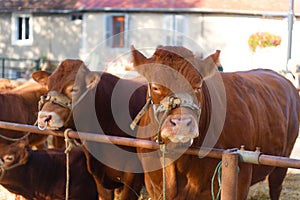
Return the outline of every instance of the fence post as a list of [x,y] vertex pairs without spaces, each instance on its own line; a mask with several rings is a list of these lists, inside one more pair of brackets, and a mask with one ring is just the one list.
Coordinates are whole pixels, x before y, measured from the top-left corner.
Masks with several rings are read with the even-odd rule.
[[222,173],[221,178],[222,182],[221,189],[221,200],[237,200],[237,193],[238,173],[238,155],[236,152],[224,151],[224,153],[222,156]]
[[2,58],[2,78],[5,78],[5,58]]
[[34,59],[35,65],[35,70],[37,71],[42,69],[40,67],[41,59],[36,59],[35,61]]

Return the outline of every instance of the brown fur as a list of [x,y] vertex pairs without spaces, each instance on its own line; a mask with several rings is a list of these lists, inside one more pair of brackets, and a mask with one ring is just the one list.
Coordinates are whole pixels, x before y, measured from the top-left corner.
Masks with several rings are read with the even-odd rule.
[[3,78],[1,79],[0,80],[0,91],[13,89],[14,88],[16,87],[10,80]]
[[[0,120],[5,121],[26,124],[33,125],[37,118],[37,114],[38,110],[37,103],[39,100],[41,95],[43,95],[47,92],[46,88],[34,82],[28,82],[25,86],[21,86],[11,90],[5,91],[0,92],[0,105],[1,109],[0,116]],[[45,141],[47,136],[35,134],[30,134],[29,141],[31,146],[36,146],[43,145]],[[24,133],[10,130],[0,129],[0,134],[6,136],[13,138],[18,138],[27,133]],[[0,146],[7,145],[13,142],[5,140],[0,137]]]

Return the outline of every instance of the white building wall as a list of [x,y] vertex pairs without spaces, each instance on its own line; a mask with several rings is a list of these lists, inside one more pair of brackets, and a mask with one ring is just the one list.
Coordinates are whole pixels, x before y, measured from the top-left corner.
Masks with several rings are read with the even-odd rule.
[[[215,49],[221,49],[221,62],[225,71],[231,71],[246,70],[256,68],[269,68],[279,71],[277,70],[285,69],[287,45],[287,21],[280,19],[263,19],[256,17],[232,16],[234,17],[220,16],[204,16],[204,37],[207,44],[206,46],[212,51]],[[281,45],[274,47],[269,47],[262,49],[258,47],[254,54],[249,48],[248,43],[249,36],[256,32],[269,32],[273,34],[280,35],[282,39]],[[296,37],[294,41],[298,41]]]
[[[15,46],[11,45],[11,30],[10,28],[11,18],[9,14],[4,14],[0,15],[0,56],[14,58],[38,58],[42,56],[46,56],[50,59],[58,60],[60,61],[67,58],[80,58],[87,62],[92,70],[104,70],[111,61],[126,59],[130,61],[130,45],[134,44],[136,48],[145,48],[141,50],[150,57],[157,46],[166,44],[166,34],[172,32],[171,30],[165,30],[165,24],[166,15],[172,14],[160,13],[144,13],[140,12],[132,13],[121,13],[126,15],[127,28],[126,37],[127,43],[124,48],[113,48],[105,46],[105,16],[109,14],[115,14],[108,12],[87,12],[83,14],[83,20],[75,22],[70,20],[70,14],[50,15],[33,15],[33,27],[34,37],[32,46]],[[217,49],[221,49],[221,62],[225,71],[231,71],[246,70],[259,67],[264,68],[270,68],[278,71],[285,70],[286,66],[288,34],[288,26],[286,18],[271,19],[252,16],[250,17],[239,15],[202,14],[196,13],[189,14],[183,13],[185,17],[185,46],[191,49],[198,55],[206,56]],[[259,49],[253,54],[248,47],[248,39],[251,34],[259,31],[267,31],[271,33],[280,35],[282,39],[281,45],[277,47],[270,47],[263,49]],[[298,53],[300,50],[300,21],[296,21],[294,25],[293,35],[292,58],[292,63],[300,63],[300,59]]]

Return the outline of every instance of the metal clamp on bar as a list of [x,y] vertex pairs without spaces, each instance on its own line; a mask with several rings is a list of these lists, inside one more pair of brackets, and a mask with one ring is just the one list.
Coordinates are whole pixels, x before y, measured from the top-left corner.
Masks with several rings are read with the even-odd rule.
[[239,161],[241,162],[255,164],[260,164],[259,162],[259,158],[262,153],[257,151],[253,151],[241,150],[237,150],[238,155],[239,157]]

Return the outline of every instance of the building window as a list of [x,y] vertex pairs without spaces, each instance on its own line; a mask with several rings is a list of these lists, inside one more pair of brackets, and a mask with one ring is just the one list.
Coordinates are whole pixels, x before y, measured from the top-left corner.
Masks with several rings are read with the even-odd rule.
[[125,20],[125,16],[114,16],[113,19],[113,37],[114,35],[113,43],[113,47],[124,47],[124,32]]
[[74,14],[72,15],[71,16],[71,21],[82,20],[83,20],[83,18],[82,14]]
[[125,40],[126,40],[124,32],[126,29],[126,16],[124,15],[108,15],[106,18],[106,40],[107,46],[115,48],[124,48],[125,46]]
[[12,19],[12,44],[15,45],[32,45],[33,40],[32,35],[32,16],[27,14],[27,15],[21,14],[23,15],[13,14]]
[[166,36],[165,40],[167,45],[176,45],[180,46],[184,45],[184,35],[186,31],[186,27],[185,26],[186,22],[185,21],[186,19],[184,15],[166,15],[164,19],[164,29],[170,30]]

